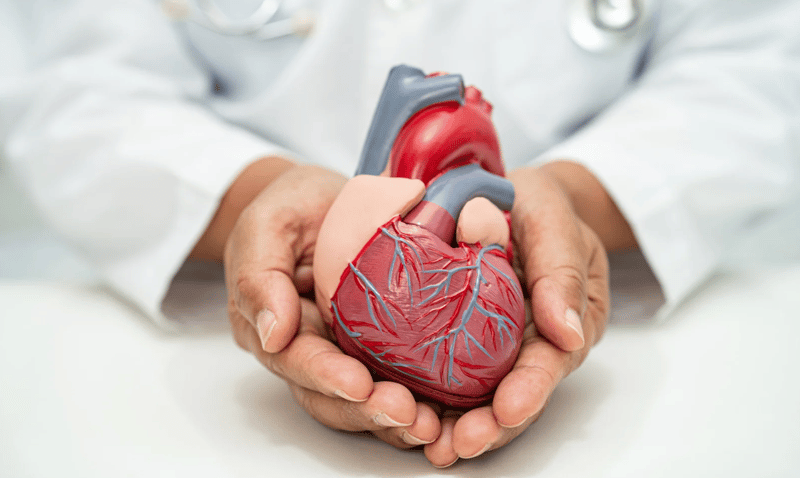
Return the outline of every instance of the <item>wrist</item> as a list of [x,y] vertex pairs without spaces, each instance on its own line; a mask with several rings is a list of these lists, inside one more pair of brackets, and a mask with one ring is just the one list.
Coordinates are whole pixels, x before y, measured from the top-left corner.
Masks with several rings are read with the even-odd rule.
[[221,199],[218,208],[203,234],[200,238],[191,252],[190,257],[198,259],[221,261],[226,241],[241,212],[252,202],[259,193],[280,176],[297,165],[293,162],[277,156],[267,156],[259,159],[245,167],[232,183]]
[[552,179],[564,192],[572,205],[576,215],[598,234],[606,250],[610,251],[628,249],[637,247],[636,239],[628,222],[599,179],[584,166],[577,162],[565,160],[559,160],[542,165],[538,169]]

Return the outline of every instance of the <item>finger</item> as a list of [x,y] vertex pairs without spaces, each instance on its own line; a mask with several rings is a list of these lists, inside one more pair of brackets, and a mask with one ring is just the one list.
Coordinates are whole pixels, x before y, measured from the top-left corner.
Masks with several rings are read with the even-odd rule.
[[254,325],[259,336],[262,350],[273,353],[282,350],[289,342],[295,334],[299,325],[300,315],[299,296],[291,279],[286,274],[276,271],[267,271],[263,273],[250,275],[241,279],[237,284],[236,291],[236,298],[239,311]]
[[432,408],[428,404],[417,403],[417,415],[413,423],[407,427],[391,427],[373,431],[378,438],[399,448],[410,448],[431,443],[438,438],[441,430],[441,425],[438,417]]
[[240,215],[226,243],[224,258],[228,291],[239,311],[257,329],[264,351],[276,352],[286,346],[296,332],[300,318],[299,298],[297,288],[304,292],[311,291],[311,275],[307,260],[313,252],[313,248],[323,217],[346,180],[339,175],[316,167],[295,167],[285,173],[260,194]]
[[503,429],[497,422],[494,417],[491,406],[484,406],[469,411],[455,422],[453,433],[453,447],[458,456],[465,459],[476,457],[488,450],[500,439]]
[[299,264],[295,270],[293,277],[293,283],[299,294],[308,294],[314,290],[314,286],[313,267],[309,264]]
[[334,344],[319,335],[322,320],[311,302],[303,300],[304,312],[303,327],[295,339],[281,352],[273,354],[263,351],[258,334],[240,314],[233,316],[232,321],[233,332],[238,344],[253,354],[268,369],[279,376],[304,388],[321,393],[330,397],[340,397],[350,401],[366,401],[373,389],[373,381],[367,368],[359,361],[342,353]]
[[527,339],[513,368],[503,379],[498,386],[492,404],[493,411],[499,425],[508,428],[515,428],[541,413],[555,388],[566,375],[577,366],[585,352],[565,352],[554,346],[543,337],[538,336]]
[[486,406],[471,410],[458,419],[453,430],[453,447],[460,458],[465,459],[474,458],[483,454],[488,451],[502,447],[519,435],[534,421],[535,417],[530,418],[516,427],[508,428],[501,426],[494,415],[492,406]]
[[298,252],[294,249],[299,239],[299,229],[292,214],[280,213],[269,209],[253,207],[243,212],[225,249],[226,277],[229,294],[238,311],[257,330],[263,350],[276,352],[282,349],[295,334],[300,318],[299,296],[294,283]]
[[582,323],[582,318],[586,308],[587,256],[587,244],[585,232],[563,193],[542,179],[535,178],[528,189],[534,191],[529,195],[520,195],[512,213],[515,243],[519,244],[520,256],[525,273],[527,287],[530,292],[533,316],[539,332],[559,347],[568,351],[580,349],[585,345]]
[[430,444],[424,446],[424,452],[425,455],[432,465],[438,468],[445,468],[454,464],[460,458],[453,447],[453,431],[457,418],[452,416],[445,416],[441,422],[441,431],[437,440]]
[[480,407],[469,411],[456,422],[453,434],[453,444],[455,450],[461,458],[474,458],[488,451],[504,446],[524,431],[542,412],[553,391],[562,378],[567,375],[573,366],[573,362],[579,353],[568,353],[555,347],[547,340],[540,336],[536,336],[525,342],[513,370],[504,377],[497,389],[491,406]]
[[296,400],[311,416],[324,425],[335,429],[347,431],[375,431],[387,428],[398,427],[408,427],[412,425],[417,417],[417,407],[411,392],[401,385],[393,382],[378,382],[367,400],[362,402],[354,402],[335,397],[330,397],[315,391],[303,388],[290,382],[289,386]]
[[331,397],[336,396],[352,401],[366,401],[373,390],[373,381],[367,368],[356,359],[344,354],[333,344],[327,340],[313,334],[302,333],[282,352],[272,355],[265,353],[259,354],[258,358],[277,374],[305,388],[319,392]]
[[441,432],[441,423],[435,410],[427,404],[421,403],[417,403],[417,416],[413,424],[402,432],[401,436],[404,442],[414,446],[429,444],[435,441],[439,436]]
[[595,345],[605,331],[609,315],[610,303],[609,261],[605,250],[601,249],[593,256],[589,266],[589,273],[587,287],[587,309],[584,319],[584,330],[587,343]]
[[231,327],[232,336],[239,347],[251,353],[253,344],[260,346],[260,339],[257,333],[253,328],[252,324],[243,317],[230,299],[228,305],[228,315]]
[[581,349],[585,344],[585,332],[583,326],[583,317],[586,305],[585,282],[580,271],[576,269],[566,269],[557,273],[544,276],[535,282],[531,288],[531,307],[533,319],[540,333],[563,350],[572,351]]

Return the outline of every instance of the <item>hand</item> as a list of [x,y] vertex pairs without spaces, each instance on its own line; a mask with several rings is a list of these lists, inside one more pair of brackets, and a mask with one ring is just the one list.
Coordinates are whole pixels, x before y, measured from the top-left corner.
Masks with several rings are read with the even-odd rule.
[[[425,447],[426,456],[435,466],[448,466],[460,458],[471,458],[509,443],[539,417],[558,383],[582,363],[591,348],[601,336],[607,323],[609,304],[608,266],[604,243],[615,248],[636,245],[629,226],[598,181],[579,164],[562,162],[549,164],[540,168],[527,168],[515,171],[509,175],[516,188],[516,198],[512,212],[512,230],[526,290],[529,295],[532,314],[525,330],[521,351],[513,369],[500,383],[491,404],[469,411],[458,417],[443,417],[440,439]],[[587,222],[602,228],[603,240]],[[587,221],[582,218],[578,211],[587,213]]]
[[295,398],[315,419],[332,428],[350,431],[370,431],[388,443],[404,448],[433,441],[439,434],[439,419],[429,406],[417,403],[406,387],[390,382],[374,383],[367,368],[357,360],[344,354],[332,343],[330,332],[313,302],[299,296],[314,291],[311,262],[318,232],[327,211],[346,181],[342,176],[318,167],[296,166],[284,170],[244,208],[228,236],[224,251],[225,275],[229,298],[228,309],[234,337],[239,345],[250,352],[270,370],[286,380]]

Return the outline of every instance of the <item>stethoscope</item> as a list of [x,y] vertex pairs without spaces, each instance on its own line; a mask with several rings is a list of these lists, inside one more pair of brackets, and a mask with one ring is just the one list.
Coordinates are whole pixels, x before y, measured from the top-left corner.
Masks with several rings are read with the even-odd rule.
[[167,16],[176,21],[192,22],[221,35],[249,37],[260,40],[271,40],[291,36],[304,37],[309,35],[314,28],[315,18],[312,10],[305,8],[298,9],[287,18],[283,19],[274,19],[283,2],[279,0],[263,0],[253,13],[243,19],[232,19],[227,15],[215,4],[214,0],[161,0],[161,7]]
[[614,51],[623,47],[643,31],[650,14],[647,0],[570,0],[568,15],[568,28],[570,36],[575,43],[586,51],[597,53]]
[[[275,19],[276,14],[284,2],[280,0],[264,0],[247,18],[234,20],[219,9],[213,0],[161,0],[162,8],[169,17],[178,21],[190,21],[217,33],[232,36],[246,36],[261,40],[270,40],[288,36],[306,36],[313,30],[315,22],[313,12],[306,8],[299,9],[286,19]],[[570,36],[575,43],[586,51],[599,53],[617,50],[637,36],[641,31],[647,17],[646,0],[569,0],[568,29]],[[383,0],[387,7],[393,10],[401,10],[412,7],[421,0]]]

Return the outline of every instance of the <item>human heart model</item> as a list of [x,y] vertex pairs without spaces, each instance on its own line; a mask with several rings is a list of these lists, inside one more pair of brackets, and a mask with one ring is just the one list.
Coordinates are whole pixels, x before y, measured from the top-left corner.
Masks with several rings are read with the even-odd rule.
[[317,302],[343,351],[365,363],[375,374],[400,383],[420,395],[456,407],[470,407],[487,402],[501,379],[509,372],[519,352],[525,320],[525,310],[521,287],[511,266],[510,232],[507,212],[513,204],[514,188],[505,177],[497,137],[490,118],[492,107],[473,86],[465,88],[460,75],[424,75],[423,71],[403,65],[392,68],[372,121],[356,176],[346,184],[323,221],[314,255],[314,276]]

